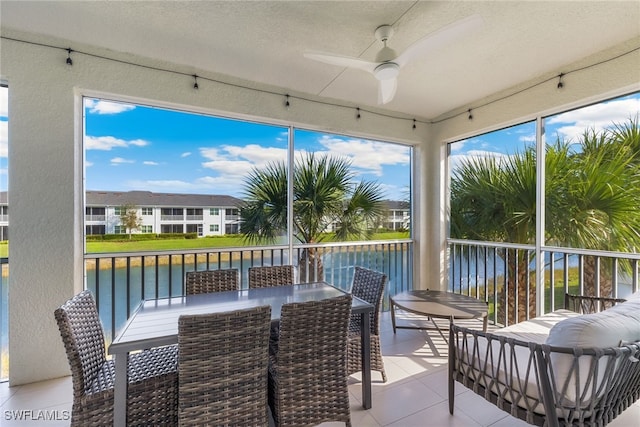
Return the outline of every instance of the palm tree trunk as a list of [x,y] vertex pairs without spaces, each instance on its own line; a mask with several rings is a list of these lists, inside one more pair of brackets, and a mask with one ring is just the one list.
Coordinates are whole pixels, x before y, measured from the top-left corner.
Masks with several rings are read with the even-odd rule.
[[584,256],[584,263],[583,282],[585,295],[590,296],[597,296],[596,287],[597,282],[599,289],[599,296],[604,297],[612,297],[612,287],[611,274],[603,274],[603,273],[612,269],[611,265],[605,265],[601,262],[599,268],[599,274],[597,271],[597,258],[593,256]]
[[536,297],[535,286],[528,280],[530,271],[528,267],[530,262],[527,251],[509,249],[504,252],[507,257],[507,278],[506,289],[503,285],[498,294],[497,310],[498,316],[498,322],[512,324],[524,321],[529,318],[535,317],[536,313]]
[[324,266],[322,260],[322,254],[315,248],[306,248],[301,253],[299,261],[299,281],[302,283],[310,283],[324,280]]

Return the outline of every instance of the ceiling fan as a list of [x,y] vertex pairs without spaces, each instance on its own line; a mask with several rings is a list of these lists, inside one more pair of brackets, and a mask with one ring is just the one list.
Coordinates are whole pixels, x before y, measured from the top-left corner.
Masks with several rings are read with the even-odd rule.
[[454,22],[438,30],[415,42],[399,55],[386,44],[395,31],[391,25],[381,25],[374,32],[375,38],[383,43],[383,47],[377,54],[374,62],[356,58],[323,53],[309,52],[303,54],[307,58],[334,65],[362,70],[372,74],[379,82],[378,104],[385,104],[392,100],[396,92],[397,86],[397,78],[401,68],[413,59],[426,55],[429,51],[446,45],[465,35],[470,33],[482,26],[483,20],[479,14],[471,16]]

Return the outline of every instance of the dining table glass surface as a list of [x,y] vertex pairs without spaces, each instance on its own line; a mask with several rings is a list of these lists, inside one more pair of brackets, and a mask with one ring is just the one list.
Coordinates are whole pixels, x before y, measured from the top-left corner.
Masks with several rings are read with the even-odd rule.
[[[271,321],[280,319],[282,304],[328,299],[342,295],[346,292],[325,282],[306,284],[286,285],[264,288],[248,289],[147,300],[143,301],[133,313],[123,328],[110,345],[108,352],[114,357],[116,371],[114,405],[114,425],[126,425],[127,364],[129,352],[167,345],[177,344],[178,320],[181,315],[190,314],[201,314],[239,310],[264,305],[271,306]],[[368,410],[371,406],[370,343],[369,329],[370,317],[374,308],[370,303],[354,297],[352,301],[352,314],[362,313],[366,315],[361,316],[362,344],[362,379],[363,407]]]

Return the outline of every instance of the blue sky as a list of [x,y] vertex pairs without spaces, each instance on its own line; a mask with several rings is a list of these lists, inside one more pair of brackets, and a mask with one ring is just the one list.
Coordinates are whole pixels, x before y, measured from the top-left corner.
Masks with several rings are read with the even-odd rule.
[[[568,141],[577,141],[585,130],[589,128],[598,131],[611,127],[613,123],[623,124],[631,118],[640,115],[640,93],[633,94],[555,115],[545,118],[546,143],[554,143],[558,138]],[[452,169],[470,157],[500,157],[513,154],[517,151],[522,151],[526,146],[535,145],[536,126],[535,121],[518,125],[456,142],[451,144],[451,165]]]
[[7,178],[8,139],[8,91],[6,87],[0,86],[0,191],[6,191],[8,187]]
[[[254,167],[261,167],[270,161],[286,159],[287,128],[120,103],[87,99],[85,103],[86,188],[90,190],[147,190],[159,192],[222,194],[240,195],[244,176]],[[297,154],[307,151],[321,151],[350,158],[354,172],[360,178],[379,182],[389,199],[405,199],[409,185],[410,149],[400,145],[297,129],[295,137]],[[554,142],[557,136],[574,141],[587,128],[602,129],[614,122],[622,123],[640,113],[640,92],[631,95],[552,116],[545,120],[548,142]],[[451,161],[453,167],[470,156],[504,156],[535,143],[535,123],[531,122],[453,143]],[[8,126],[7,87],[0,87],[0,190],[5,191],[7,187]]]
[[[94,99],[85,99],[85,143],[86,189],[123,191],[140,190],[164,192],[242,195],[243,180],[253,168],[260,168],[274,161],[287,161],[288,129],[283,127],[181,112]],[[385,192],[385,198],[398,199],[406,198],[410,175],[410,148],[401,145],[296,129],[295,136],[296,156],[311,151],[346,157],[351,161],[352,170],[359,179],[378,182]]]

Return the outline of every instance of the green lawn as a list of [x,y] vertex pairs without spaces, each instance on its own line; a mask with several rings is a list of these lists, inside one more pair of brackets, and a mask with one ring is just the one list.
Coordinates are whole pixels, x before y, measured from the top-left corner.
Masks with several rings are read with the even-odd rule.
[[[126,240],[120,241],[93,241],[87,242],[87,253],[133,252],[139,251],[172,250],[180,250],[225,247],[238,247],[245,246],[245,242],[241,236],[222,236],[220,237],[212,237],[193,239],[162,239],[156,240],[130,241]],[[386,240],[403,239],[408,238],[408,233],[396,232],[388,232],[375,234],[372,240]]]
[[[141,251],[153,251],[194,249],[224,247],[240,247],[245,245],[244,239],[238,236],[223,236],[219,237],[212,237],[193,239],[164,239],[137,241],[133,240],[113,241],[93,241],[87,242],[86,249],[87,253],[134,252]],[[373,240],[384,240],[405,239],[409,237],[408,232],[387,232],[374,234]],[[8,257],[8,241],[0,242],[0,257]]]

